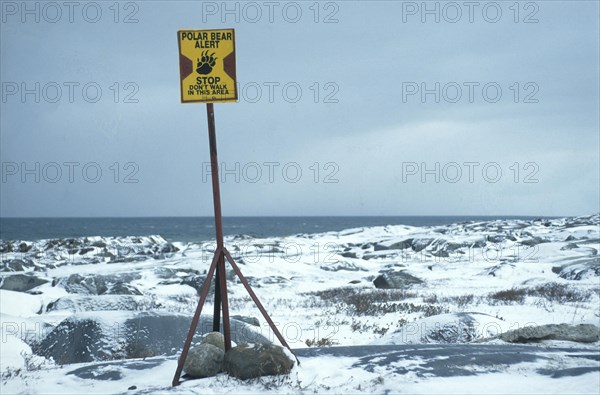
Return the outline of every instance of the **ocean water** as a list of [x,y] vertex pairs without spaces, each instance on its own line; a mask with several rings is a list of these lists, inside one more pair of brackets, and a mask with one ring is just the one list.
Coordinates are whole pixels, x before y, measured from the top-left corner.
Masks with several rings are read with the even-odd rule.
[[[138,217],[134,218],[0,218],[0,240],[33,240],[55,238],[70,238],[88,236],[135,236],[160,235],[172,242],[196,242],[215,239],[214,221],[212,217]],[[434,226],[467,221],[477,221],[499,219],[531,219],[540,217],[525,217],[521,216],[505,217],[473,216],[386,216],[382,217],[364,216],[338,216],[334,217],[317,216],[313,217],[223,217],[224,235],[247,235],[257,237],[285,236],[302,233],[318,233],[330,231],[338,231],[349,228],[392,225]]]

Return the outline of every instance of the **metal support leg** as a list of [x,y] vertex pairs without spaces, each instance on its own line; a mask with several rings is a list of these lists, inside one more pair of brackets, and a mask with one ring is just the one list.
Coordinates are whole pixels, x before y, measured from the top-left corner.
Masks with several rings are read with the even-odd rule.
[[179,382],[185,361],[195,333],[203,306],[207,297],[212,279],[217,266],[218,257],[223,255],[222,250],[217,248],[210,267],[201,289],[199,301],[186,339],[178,363],[177,369],[172,382],[172,386],[177,386]]
[[278,339],[294,356],[300,366],[300,362],[283,337],[268,314],[245,278],[231,256],[227,249],[224,246],[223,252],[227,258],[233,269],[236,274],[244,286],[265,319],[268,323]]

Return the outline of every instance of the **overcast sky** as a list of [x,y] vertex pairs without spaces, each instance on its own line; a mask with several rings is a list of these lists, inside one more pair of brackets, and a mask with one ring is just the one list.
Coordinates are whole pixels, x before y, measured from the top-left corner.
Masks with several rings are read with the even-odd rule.
[[180,104],[177,29],[233,28],[236,32],[237,64],[240,102],[215,104],[219,158],[221,162],[223,215],[578,215],[599,212],[599,6],[597,1],[553,1],[511,2],[426,2],[377,1],[239,2],[146,1],[128,2],[2,2],[1,45],[1,216],[172,216],[213,215],[205,104]]

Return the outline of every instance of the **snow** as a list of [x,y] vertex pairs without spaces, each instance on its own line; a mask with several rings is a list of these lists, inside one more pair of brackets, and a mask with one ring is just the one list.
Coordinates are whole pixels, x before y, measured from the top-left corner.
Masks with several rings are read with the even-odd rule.
[[[503,220],[422,227],[397,225],[271,238],[227,237],[224,243],[292,350],[318,343],[335,346],[439,344],[442,348],[449,339],[461,343],[507,345],[495,337],[498,333],[535,324],[600,324],[600,282],[593,262],[600,249],[600,215],[544,221]],[[589,359],[571,357],[569,351],[543,353],[546,347],[599,352],[600,343],[582,344],[560,341],[544,341],[531,349],[539,353],[537,360],[498,366],[468,366],[473,375],[444,377],[432,373],[419,374],[427,362],[419,358],[399,358],[384,366],[364,367],[358,357],[323,355],[304,357],[288,377],[267,377],[245,383],[222,374],[212,378],[188,381],[176,388],[169,387],[176,367],[176,356],[156,356],[141,360],[115,361],[98,367],[99,362],[59,366],[31,355],[31,346],[67,317],[92,317],[110,326],[131,316],[131,311],[104,311],[110,306],[128,306],[110,301],[118,295],[82,295],[71,293],[64,287],[64,280],[75,274],[93,279],[103,275],[106,282],[126,280],[144,295],[132,297],[143,309],[192,315],[199,297],[190,280],[204,277],[214,254],[214,243],[168,243],[162,236],[131,237],[90,237],[72,242],[65,240],[10,241],[14,246],[24,242],[32,248],[27,253],[3,252],[3,262],[18,258],[30,263],[25,272],[51,281],[27,293],[0,289],[0,316],[2,393],[135,393],[131,386],[143,393],[374,393],[600,393],[600,369],[555,377],[540,372],[589,367]],[[227,279],[230,314],[259,318],[257,331],[276,342],[276,338],[237,277],[229,269]],[[403,271],[424,281],[401,290],[376,290],[373,281],[380,273]],[[578,280],[561,278],[557,268],[574,263],[587,273]],[[539,287],[551,285],[558,291],[574,291],[573,299],[559,299],[539,294]],[[67,297],[74,309],[47,311],[48,304]],[[522,299],[508,300],[494,297],[495,292],[523,290]],[[212,296],[203,308],[204,315],[212,313]],[[88,378],[72,373],[78,369],[91,370]],[[99,378],[113,375],[120,377],[113,380]],[[0,272],[2,278],[16,273]]]
[[10,331],[5,331],[3,328],[0,332],[2,339],[1,347],[2,357],[0,360],[0,368],[3,373],[10,369],[15,369],[24,368],[25,362],[22,354],[31,354],[31,348],[24,342],[15,336],[11,336]]
[[38,295],[32,295],[20,292],[4,290],[0,289],[0,313],[15,316],[21,316],[25,317],[34,315],[42,308],[42,298]]

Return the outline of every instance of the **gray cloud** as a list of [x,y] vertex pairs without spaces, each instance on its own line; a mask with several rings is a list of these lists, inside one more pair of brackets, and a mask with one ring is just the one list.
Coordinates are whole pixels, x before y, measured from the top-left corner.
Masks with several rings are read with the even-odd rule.
[[[2,93],[0,131],[2,174],[0,212],[1,216],[68,216],[211,215],[213,203],[205,167],[209,159],[204,105],[179,104],[177,29],[235,27],[240,103],[215,104],[220,160],[226,164],[222,190],[224,215],[387,215],[472,214],[572,215],[598,211],[599,186],[598,4],[594,2],[521,2],[516,24],[513,2],[479,2],[470,23],[466,7],[456,24],[448,2],[428,2],[428,7],[440,7],[440,23],[435,23],[434,15],[406,14],[423,2],[322,2],[317,16],[313,2],[276,2],[271,23],[264,3],[227,3],[233,13],[224,13],[221,2],[122,2],[118,17],[106,2],[80,3],[69,23],[67,9],[55,24],[43,19],[48,2],[39,2],[40,23],[30,15],[21,22],[21,2],[3,2],[0,45]],[[80,12],[87,4],[97,4],[103,14],[98,22],[90,24]],[[21,99],[21,88],[34,89],[39,82],[39,104],[32,93]],[[495,3],[503,12],[496,23],[487,21],[494,18]],[[298,6],[302,13],[298,22],[290,23]],[[252,7],[256,4],[263,14],[258,19]],[[125,17],[136,18],[138,23],[122,23]],[[421,96],[422,88],[433,90],[438,92]],[[492,172],[499,168],[502,173],[498,180]]]

